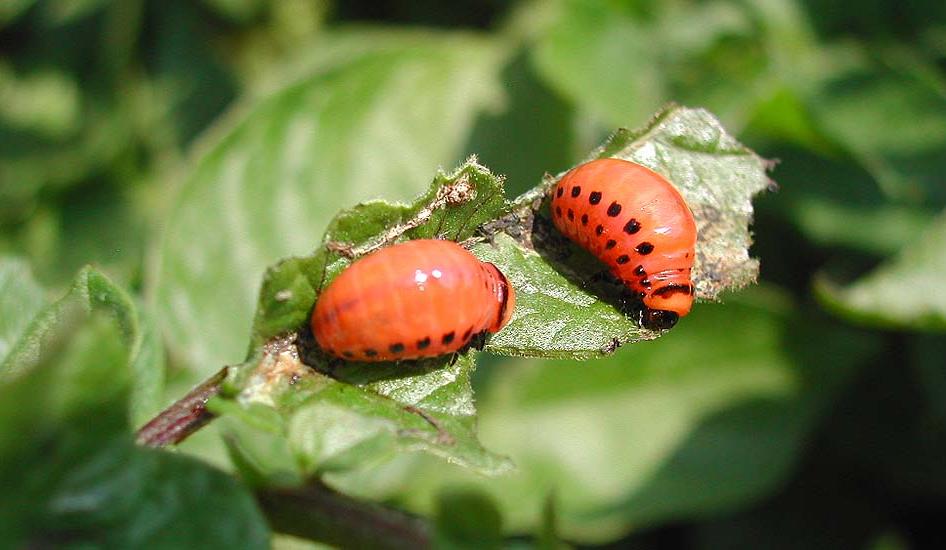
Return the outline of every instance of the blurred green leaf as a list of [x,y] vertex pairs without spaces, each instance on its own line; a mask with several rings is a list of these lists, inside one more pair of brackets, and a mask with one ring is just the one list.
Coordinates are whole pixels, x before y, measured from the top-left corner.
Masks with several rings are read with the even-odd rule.
[[229,477],[194,460],[135,447],[129,432],[125,402],[131,378],[127,365],[130,351],[123,324],[113,316],[95,311],[91,316],[77,308],[59,307],[58,323],[50,327],[32,368],[13,378],[0,379],[0,483],[5,489],[0,495],[0,540],[12,546],[84,546],[172,548],[203,546],[268,547],[268,532],[251,496]]
[[[34,312],[28,326],[19,330],[19,338],[10,345],[9,352],[0,363],[0,380],[15,378],[33,369],[42,358],[43,350],[58,338],[65,327],[79,315],[104,315],[114,320],[121,331],[122,342],[129,351],[129,360],[136,382],[132,390],[131,416],[138,422],[157,409],[164,380],[163,350],[149,322],[143,322],[134,302],[122,289],[116,286],[106,277],[92,268],[87,267],[80,271],[66,295],[40,312]],[[19,299],[12,294],[7,300],[29,299],[30,292],[36,292],[35,288],[24,293],[22,288]],[[26,305],[24,311],[28,311],[31,307]],[[16,319],[15,315],[11,314],[9,319]]]
[[0,3],[0,26],[5,25],[13,21],[22,13],[32,5],[37,0],[2,0]]
[[438,495],[435,539],[437,548],[452,549],[465,549],[484,548],[495,549],[502,548],[502,518],[492,499],[481,492],[458,489],[450,489]]
[[30,268],[24,261],[16,258],[0,256],[0,365],[2,365],[8,353],[26,330],[34,317],[46,304],[44,291],[33,278]]
[[[861,251],[874,255],[889,255],[912,242],[935,217],[936,210],[889,199],[878,187],[872,176],[856,163],[835,158],[828,158],[812,152],[790,147],[770,148],[770,154],[779,159],[778,178],[780,186],[777,193],[763,197],[756,205],[758,210],[798,229],[806,239],[819,246]],[[801,266],[793,265],[796,270]]]
[[880,326],[924,330],[946,331],[946,291],[943,287],[943,275],[946,271],[946,214],[941,214],[926,231],[908,243],[900,253],[869,274],[849,285],[841,286],[822,274],[815,286],[817,297],[827,308],[857,323]]
[[557,13],[547,29],[539,35],[532,56],[539,73],[562,94],[609,125],[643,119],[669,99],[695,102],[719,111],[727,121],[741,121],[764,83],[768,60],[761,29],[756,28],[751,10],[742,10],[730,2],[664,2],[647,7],[635,2],[598,2],[586,0],[563,0],[551,3]]
[[477,479],[457,469],[424,460],[400,460],[385,468],[329,475],[332,485],[377,498],[395,498],[420,512],[428,509],[432,496],[444,486],[469,483],[495,497],[510,532],[534,531],[544,497],[552,490],[558,496],[560,532],[569,540],[604,542],[631,529],[666,521],[732,510],[771,492],[788,476],[822,410],[852,373],[854,366],[878,348],[869,336],[818,320],[787,305],[782,298],[757,293],[753,301],[731,299],[725,306],[698,306],[687,320],[657,342],[635,346],[596,362],[543,361],[505,362],[489,369],[486,385],[478,394],[480,439],[509,453],[520,469],[497,480]]
[[265,266],[278,258],[311,250],[333,214],[343,206],[379,193],[390,199],[406,198],[420,190],[432,168],[451,161],[470,128],[474,114],[495,96],[499,53],[491,42],[465,35],[431,34],[411,35],[400,44],[390,39],[382,49],[368,49],[342,63],[337,60],[325,67],[314,67],[308,76],[233,117],[230,124],[216,130],[217,140],[203,145],[166,225],[155,286],[162,327],[169,338],[172,351],[190,368],[205,375],[245,353],[259,277]]
[[44,14],[49,21],[55,25],[59,25],[68,24],[91,14],[102,8],[102,7],[111,0],[44,0],[43,4]]
[[946,162],[943,152],[946,148],[946,80],[933,69],[922,66],[914,59],[898,56],[888,66],[866,63],[841,74],[833,74],[810,101],[820,126],[831,138],[845,147],[876,179],[884,191],[891,197],[918,203],[933,201],[940,206],[946,203],[946,196],[941,179]]

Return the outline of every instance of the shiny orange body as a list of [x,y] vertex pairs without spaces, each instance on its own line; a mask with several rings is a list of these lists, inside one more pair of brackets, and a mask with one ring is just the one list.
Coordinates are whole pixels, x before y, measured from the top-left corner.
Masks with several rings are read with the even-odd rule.
[[697,233],[694,217],[680,194],[665,178],[645,167],[625,160],[608,158],[591,161],[574,168],[562,177],[552,192],[551,211],[553,222],[560,231],[608,265],[613,275],[639,296],[650,315],[642,317],[645,325],[654,324],[658,328],[665,328],[690,311],[693,300],[693,286],[691,279]]
[[414,240],[377,250],[357,260],[337,277],[320,295],[311,319],[312,331],[320,347],[333,356],[356,361],[388,361],[437,356],[455,352],[482,339],[486,334],[498,332],[510,319],[515,302],[514,291],[502,273],[493,264],[481,262],[465,249],[452,241],[434,240]]

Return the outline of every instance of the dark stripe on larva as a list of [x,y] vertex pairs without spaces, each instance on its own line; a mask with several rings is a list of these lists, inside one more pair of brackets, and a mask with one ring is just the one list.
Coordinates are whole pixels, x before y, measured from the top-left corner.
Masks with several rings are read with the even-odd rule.
[[648,242],[643,242],[638,245],[634,248],[639,254],[644,255],[650,254],[654,250],[654,245]]
[[579,186],[573,186],[571,190],[571,196],[572,198],[576,198],[580,195],[581,191],[581,187]]
[[500,279],[499,284],[502,295],[502,299],[498,310],[497,319],[494,325],[499,326],[505,316],[508,304],[510,285],[505,275],[497,267],[495,271],[499,276]]
[[615,217],[619,215],[623,207],[617,202],[612,202],[607,211],[607,215],[611,217]]
[[602,197],[602,193],[598,191],[592,191],[589,196],[589,203],[592,205],[596,205],[600,203]]
[[691,285],[672,283],[658,289],[653,292],[653,296],[662,297],[666,297],[673,294],[678,293],[692,294],[693,290]]

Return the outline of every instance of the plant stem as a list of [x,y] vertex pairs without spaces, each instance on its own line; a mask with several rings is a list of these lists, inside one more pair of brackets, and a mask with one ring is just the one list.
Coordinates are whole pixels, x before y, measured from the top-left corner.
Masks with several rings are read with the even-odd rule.
[[221,384],[226,377],[228,368],[224,367],[215,374],[194,388],[183,397],[171,405],[137,431],[136,440],[139,444],[156,448],[179,443],[208,423],[213,419],[214,415],[206,410],[206,402],[219,392]]
[[262,489],[256,493],[258,503],[275,531],[341,547],[396,549],[408,549],[417,550],[431,547],[431,529],[427,522],[409,514],[368,502],[357,500],[339,493],[318,482],[300,488]]

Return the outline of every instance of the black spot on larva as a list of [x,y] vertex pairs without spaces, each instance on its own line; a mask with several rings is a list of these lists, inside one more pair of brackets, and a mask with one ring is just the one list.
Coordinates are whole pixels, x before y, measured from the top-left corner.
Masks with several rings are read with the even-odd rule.
[[595,232],[597,236],[603,235],[602,234],[604,229],[602,225],[597,225],[596,229],[595,227]]
[[615,247],[617,243],[615,240],[611,239],[606,242],[605,248],[607,249],[611,249]]
[[597,191],[594,191],[590,193],[589,198],[589,203],[592,205],[596,205],[600,203],[602,197],[602,193]]
[[645,278],[640,281],[641,286],[643,286],[646,288],[650,288],[652,285],[653,284],[649,281],[650,280]]
[[634,270],[634,274],[641,277],[646,275],[646,271],[642,265],[638,265]]
[[567,218],[571,221],[575,220],[574,219],[574,213],[572,209],[568,209],[567,212]]
[[416,346],[418,350],[422,350],[428,347],[431,343],[431,341],[430,337],[425,337],[425,338],[417,341]]
[[650,254],[654,250],[654,245],[650,243],[645,241],[636,246],[635,249],[639,254],[644,255]]
[[572,198],[576,198],[580,195],[581,191],[581,187],[579,186],[573,186],[571,190],[571,196]]
[[350,351],[344,351],[343,350],[342,355],[347,358],[352,358],[354,357],[354,353]]
[[442,343],[444,344],[448,344],[452,342],[455,338],[455,332],[451,331],[451,332],[444,334],[442,338]]
[[473,332],[473,328],[471,325],[464,333],[462,339],[464,342],[468,340],[471,336]]
[[653,295],[657,297],[666,297],[678,293],[693,294],[693,289],[691,285],[672,283],[660,288],[653,292]]
[[398,342],[398,343],[391,344],[389,347],[389,351],[392,353],[400,353],[404,351],[405,347],[406,346],[402,343]]
[[560,206],[557,206],[555,210],[556,215],[559,217],[563,216],[562,215],[562,210]]
[[581,218],[581,222],[583,226],[586,226],[588,224],[589,218],[587,214],[583,214]]
[[616,202],[612,202],[607,211],[607,215],[611,217],[615,217],[619,215],[622,209],[622,206]]
[[624,231],[629,234],[636,234],[641,228],[641,224],[635,219],[633,218],[628,221],[624,227]]
[[615,261],[619,264],[624,264],[628,263],[630,259],[628,255],[620,255]]
[[557,197],[562,197],[564,192],[564,191],[563,187],[559,186],[557,190]]
[[378,355],[378,351],[369,348],[364,350],[364,354],[368,357],[373,357]]

